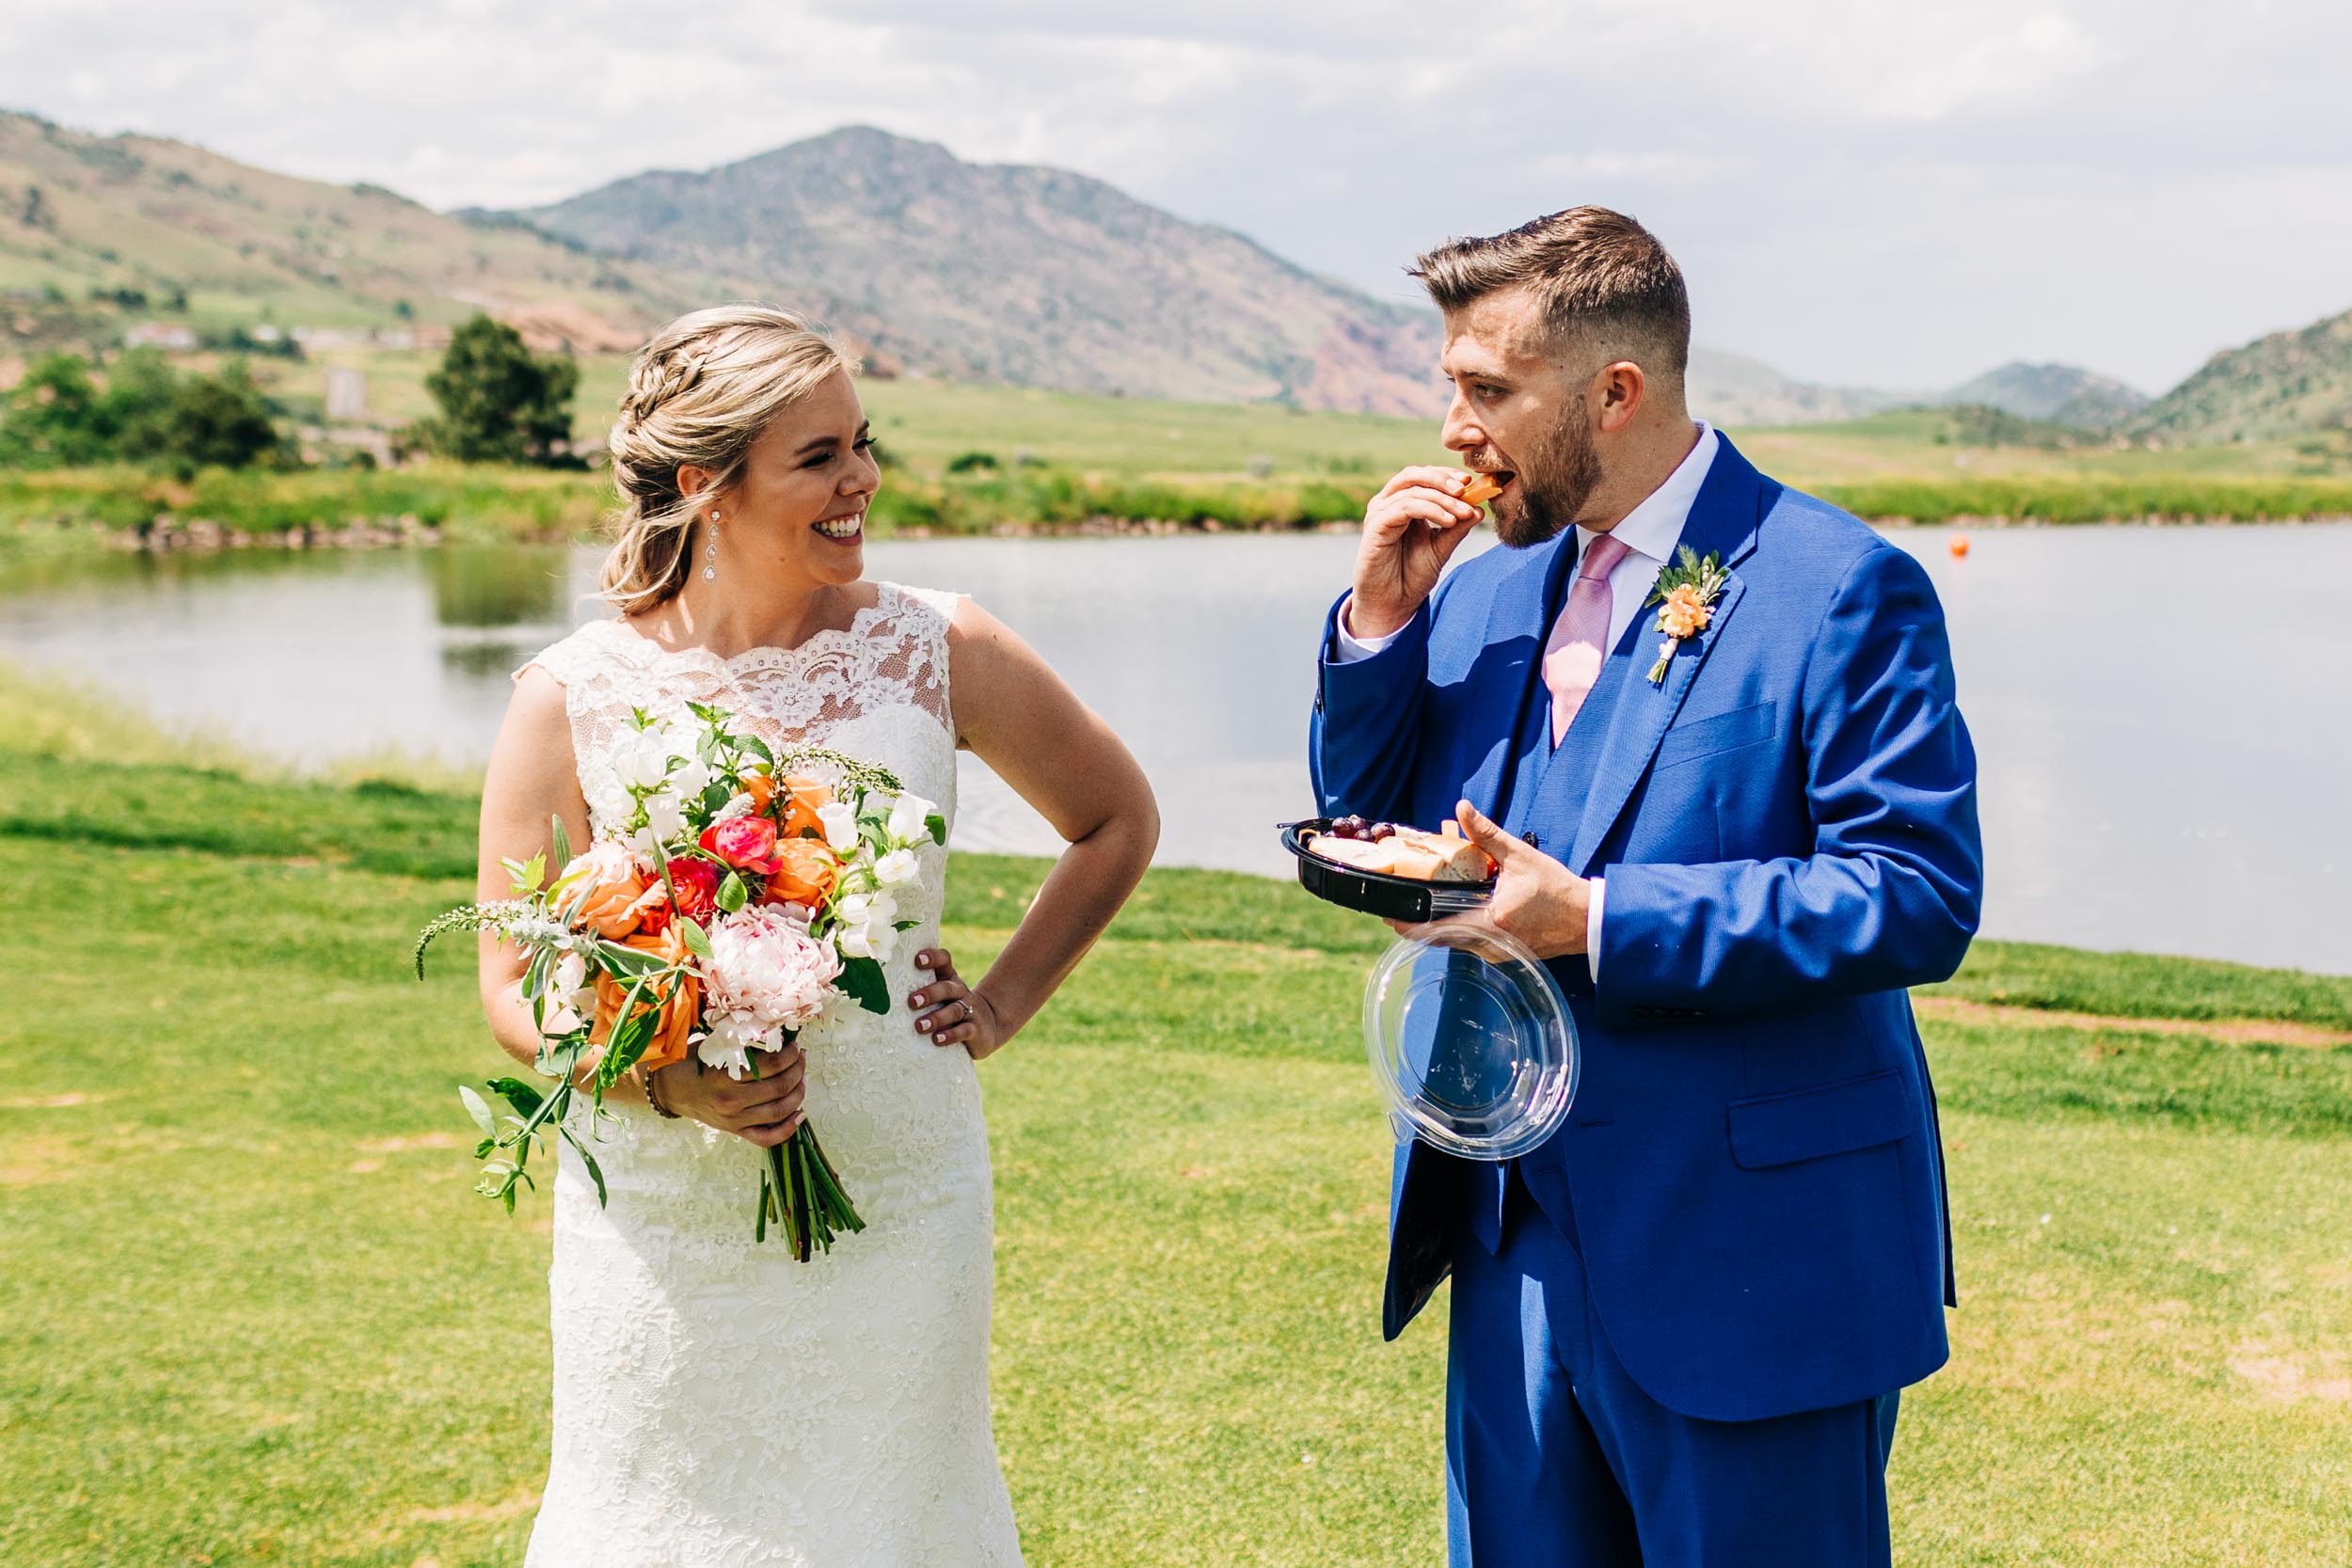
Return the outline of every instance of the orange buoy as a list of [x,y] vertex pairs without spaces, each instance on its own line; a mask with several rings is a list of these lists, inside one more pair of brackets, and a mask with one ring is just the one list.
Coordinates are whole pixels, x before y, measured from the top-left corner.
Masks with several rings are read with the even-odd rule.
[[1952,556],[1957,559],[1963,559],[1968,555],[1970,548],[1970,538],[1963,532],[1954,531],[1948,541],[1948,547]]

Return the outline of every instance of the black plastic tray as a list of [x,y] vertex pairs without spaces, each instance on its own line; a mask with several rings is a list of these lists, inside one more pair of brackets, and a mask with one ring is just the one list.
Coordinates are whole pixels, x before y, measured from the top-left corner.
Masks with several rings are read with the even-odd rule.
[[1492,879],[1477,883],[1430,881],[1349,867],[1316,855],[1304,842],[1304,834],[1327,832],[1332,819],[1315,818],[1279,825],[1282,845],[1296,858],[1299,882],[1310,894],[1338,905],[1386,919],[1419,924],[1473,909],[1490,901],[1495,886]]

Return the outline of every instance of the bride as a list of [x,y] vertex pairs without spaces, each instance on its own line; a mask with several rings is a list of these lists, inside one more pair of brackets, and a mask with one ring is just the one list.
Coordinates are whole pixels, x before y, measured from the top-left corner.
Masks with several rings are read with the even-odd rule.
[[[552,1463],[527,1561],[535,1568],[707,1568],[779,1564],[836,1568],[1018,1563],[1019,1544],[991,1433],[987,1361],[993,1279],[991,1172],[975,1064],[1009,1042],[1066,977],[1143,874],[1157,834],[1150,785],[1122,744],[1020,638],[966,598],[863,578],[863,518],[880,480],[858,395],[835,348],[787,311],[733,305],[684,316],[639,355],[609,443],[626,506],[601,583],[619,617],[587,624],[524,666],[490,763],[482,816],[482,894],[505,895],[501,860],[550,849],[552,816],[578,844],[616,830],[628,806],[610,754],[634,707],[669,717],[691,701],[724,706],[773,747],[818,743],[884,766],[953,820],[957,749],[968,746],[1048,819],[1070,844],[1016,931],[977,983],[962,976],[938,935],[946,855],[927,846],[912,929],[885,965],[901,1009],[816,1025],[740,1084],[690,1057],[616,1086],[599,1156],[611,1196],[602,1207],[576,1155],[559,1143],[550,1283],[554,1363]],[[805,1264],[750,1237],[760,1152],[787,1136],[812,1115],[867,1227]],[[485,1008],[501,1045],[528,1063],[537,1044],[515,952],[485,937],[481,968]]]

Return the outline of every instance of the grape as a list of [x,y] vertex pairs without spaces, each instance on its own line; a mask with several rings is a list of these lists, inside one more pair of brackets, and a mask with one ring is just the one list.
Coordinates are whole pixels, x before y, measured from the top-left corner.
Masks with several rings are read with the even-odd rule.
[[1394,836],[1396,832],[1394,825],[1386,822],[1373,825],[1365,835],[1374,843],[1382,842]]

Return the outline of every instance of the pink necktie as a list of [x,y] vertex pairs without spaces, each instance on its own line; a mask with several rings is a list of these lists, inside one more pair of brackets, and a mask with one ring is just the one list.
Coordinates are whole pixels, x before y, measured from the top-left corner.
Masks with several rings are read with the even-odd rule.
[[1587,546],[1567,600],[1548,639],[1543,669],[1545,683],[1551,693],[1551,743],[1557,748],[1599,674],[1606,654],[1613,598],[1608,578],[1629,547],[1611,535],[1601,535]]

